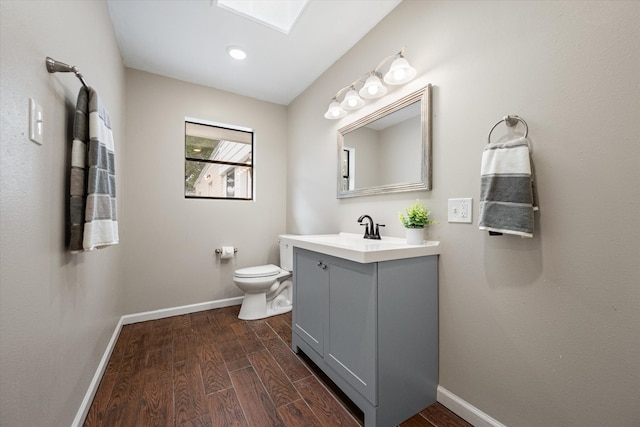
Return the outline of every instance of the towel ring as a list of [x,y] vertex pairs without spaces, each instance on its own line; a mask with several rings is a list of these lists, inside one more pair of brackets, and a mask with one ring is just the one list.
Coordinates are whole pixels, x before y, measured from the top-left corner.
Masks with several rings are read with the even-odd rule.
[[491,143],[490,138],[493,131],[500,123],[504,122],[508,127],[512,127],[516,125],[518,121],[522,122],[525,127],[525,133],[524,138],[528,137],[528,126],[525,120],[516,115],[510,116],[512,115],[507,115],[493,126],[489,132],[487,140],[489,144]]

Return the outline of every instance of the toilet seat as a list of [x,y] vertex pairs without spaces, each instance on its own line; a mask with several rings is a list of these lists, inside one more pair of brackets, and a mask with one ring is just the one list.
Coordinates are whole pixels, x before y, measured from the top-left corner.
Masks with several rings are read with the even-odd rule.
[[278,275],[282,271],[280,267],[272,264],[259,266],[249,267],[236,270],[234,275],[238,278],[247,278],[268,277]]

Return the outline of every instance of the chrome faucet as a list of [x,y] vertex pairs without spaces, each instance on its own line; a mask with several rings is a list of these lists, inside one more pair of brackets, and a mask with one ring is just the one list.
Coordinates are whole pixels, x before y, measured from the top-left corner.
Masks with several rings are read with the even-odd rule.
[[[375,229],[373,220],[370,215],[366,215],[359,216],[358,221],[361,225],[365,226],[365,232],[363,238],[366,239],[372,239],[379,240],[381,239],[379,231],[379,227],[384,227],[384,224],[375,224]],[[369,223],[362,224],[364,219],[368,219]]]

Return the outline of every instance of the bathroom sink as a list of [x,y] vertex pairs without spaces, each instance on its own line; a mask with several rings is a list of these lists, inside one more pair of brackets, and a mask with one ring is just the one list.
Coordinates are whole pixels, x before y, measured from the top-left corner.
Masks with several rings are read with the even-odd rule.
[[426,241],[421,245],[408,245],[404,238],[384,237],[380,240],[365,239],[359,234],[341,232],[337,234],[315,235],[281,235],[280,238],[290,242],[293,246],[361,263],[368,263],[433,255],[440,254],[440,241]]

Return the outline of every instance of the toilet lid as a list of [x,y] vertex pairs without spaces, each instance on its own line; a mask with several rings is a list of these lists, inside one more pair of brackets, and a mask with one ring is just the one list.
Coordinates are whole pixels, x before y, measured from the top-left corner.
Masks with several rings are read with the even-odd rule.
[[281,270],[279,267],[272,264],[267,265],[257,266],[235,270],[235,276],[238,277],[248,278],[257,277],[266,277],[275,275],[279,274]]

